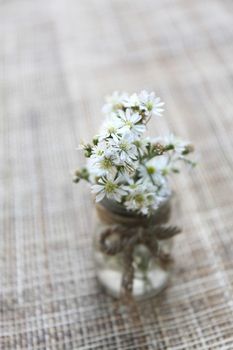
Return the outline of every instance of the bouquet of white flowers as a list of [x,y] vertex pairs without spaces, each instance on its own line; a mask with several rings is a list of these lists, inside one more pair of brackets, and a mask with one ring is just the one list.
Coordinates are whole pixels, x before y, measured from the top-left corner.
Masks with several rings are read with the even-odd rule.
[[101,127],[98,135],[94,137],[91,143],[81,145],[80,147],[88,159],[86,167],[76,171],[74,178],[74,182],[79,182],[82,178],[90,183],[97,202],[101,201],[105,198],[118,202],[128,211],[148,216],[152,214],[159,206],[171,193],[171,189],[169,183],[169,176],[173,173],[177,173],[181,170],[179,166],[182,161],[190,166],[194,166],[196,164],[188,158],[189,153],[193,151],[193,146],[188,142],[181,140],[173,135],[163,138],[159,137],[153,138],[144,135],[147,129],[147,126],[152,116],[161,117],[164,103],[153,93],[142,91],[141,93],[129,95],[125,93],[114,92],[112,96],[108,97],[106,103],[103,108],[103,112],[106,117]]

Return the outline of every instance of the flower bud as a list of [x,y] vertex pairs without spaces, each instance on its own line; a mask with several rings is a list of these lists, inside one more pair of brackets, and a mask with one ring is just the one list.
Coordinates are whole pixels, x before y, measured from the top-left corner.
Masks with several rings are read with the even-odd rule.
[[157,143],[153,145],[153,150],[156,154],[157,155],[162,155],[164,151],[164,146],[162,144],[158,143]]

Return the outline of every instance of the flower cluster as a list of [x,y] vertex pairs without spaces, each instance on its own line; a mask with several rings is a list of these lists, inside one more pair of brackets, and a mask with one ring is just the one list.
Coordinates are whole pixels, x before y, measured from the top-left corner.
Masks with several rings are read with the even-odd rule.
[[135,212],[144,215],[150,215],[171,193],[171,191],[168,180],[170,173],[179,173],[179,165],[182,161],[192,166],[195,164],[187,157],[193,150],[192,145],[179,139],[172,135],[165,138],[151,138],[144,135],[149,121],[152,116],[161,116],[163,109],[163,102],[153,93],[143,91],[139,94],[134,94],[130,96],[128,94],[115,92],[112,96],[108,97],[106,103],[102,109],[106,117],[98,135],[94,138],[90,144],[84,144],[79,147],[84,150],[86,158],[88,158],[86,167],[76,171],[74,181],[78,183],[81,178],[87,181],[91,184],[92,191],[95,195],[96,201],[100,201],[106,198],[120,203],[129,211]]

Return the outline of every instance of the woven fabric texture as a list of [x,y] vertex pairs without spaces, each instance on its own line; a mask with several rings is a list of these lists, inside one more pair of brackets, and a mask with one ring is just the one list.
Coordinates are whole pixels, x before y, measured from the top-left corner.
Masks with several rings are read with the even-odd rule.
[[[233,149],[233,83],[233,2],[229,0],[40,0],[0,0],[0,263],[0,349],[7,350],[31,349],[40,350],[115,350],[170,349],[174,350],[201,349],[233,349]],[[81,139],[88,140],[97,130],[101,120],[101,107],[104,96],[114,90],[139,91],[144,89],[156,91],[167,104],[164,120],[152,119],[149,133],[153,135],[170,130],[186,139],[192,140],[199,153],[199,165],[193,173],[185,173],[175,178],[174,186],[179,195],[181,210],[180,220],[184,227],[184,233],[176,238],[174,253],[176,263],[169,286],[164,293],[157,297],[138,304],[134,312],[117,307],[111,298],[105,295],[96,281],[92,251],[93,203],[87,186],[72,185],[70,173],[84,160],[75,149]]]

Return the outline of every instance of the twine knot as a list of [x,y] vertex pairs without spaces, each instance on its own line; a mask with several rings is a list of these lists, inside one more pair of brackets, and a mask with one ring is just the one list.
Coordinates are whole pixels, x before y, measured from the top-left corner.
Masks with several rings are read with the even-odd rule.
[[170,257],[161,251],[159,241],[168,239],[181,232],[181,229],[176,226],[161,225],[147,226],[148,227],[140,226],[135,227],[133,226],[127,226],[119,224],[115,225],[110,225],[101,232],[99,242],[100,250],[105,254],[112,256],[122,253],[123,271],[121,285],[121,295],[125,297],[132,297],[134,274],[135,270],[133,262],[134,262],[134,250],[137,245],[144,245],[150,252],[152,256],[164,264],[169,261]]

